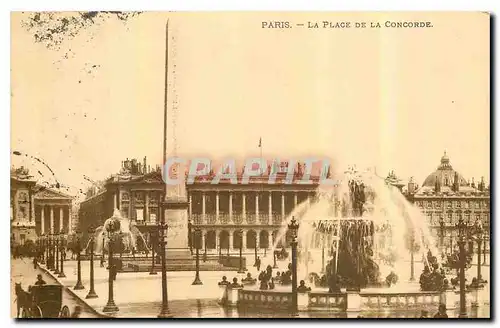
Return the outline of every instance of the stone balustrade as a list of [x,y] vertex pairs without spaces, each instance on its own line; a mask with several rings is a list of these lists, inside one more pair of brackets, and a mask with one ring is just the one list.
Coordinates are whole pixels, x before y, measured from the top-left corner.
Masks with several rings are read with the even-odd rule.
[[315,310],[338,311],[342,311],[346,310],[347,300],[347,295],[344,293],[337,293],[315,292],[310,292],[309,295],[309,301],[308,305],[310,310]]
[[271,225],[281,225],[284,219],[282,215],[277,214],[273,214],[272,219],[269,218],[269,215],[265,214],[258,215],[252,214],[248,214],[244,215],[236,214],[231,215],[223,213],[218,215],[214,214],[192,214],[190,217],[194,225]]

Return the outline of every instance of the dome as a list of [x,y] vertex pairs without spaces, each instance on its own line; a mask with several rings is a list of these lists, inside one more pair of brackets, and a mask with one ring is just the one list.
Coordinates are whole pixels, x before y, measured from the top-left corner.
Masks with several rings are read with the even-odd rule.
[[436,181],[440,181],[441,186],[452,186],[455,179],[455,175],[458,175],[459,186],[468,186],[468,182],[463,178],[464,177],[453,169],[450,163],[449,157],[447,155],[445,151],[444,154],[441,158],[441,162],[436,171],[430,174],[424,181],[423,186],[434,187],[436,183]]

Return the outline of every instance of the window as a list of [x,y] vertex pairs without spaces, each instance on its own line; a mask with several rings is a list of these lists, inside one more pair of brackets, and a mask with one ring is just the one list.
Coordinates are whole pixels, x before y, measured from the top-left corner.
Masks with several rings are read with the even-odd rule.
[[479,202],[476,202],[475,204],[475,208],[479,208],[480,206]]
[[447,202],[447,208],[451,208],[452,206],[451,201]]
[[448,213],[448,219],[451,225],[453,222],[452,213]]
[[429,200],[427,203],[427,208],[432,208],[432,204]]
[[459,201],[457,201],[457,208],[461,208],[461,202]]
[[440,208],[440,203],[436,201],[434,201],[434,207],[436,208]]

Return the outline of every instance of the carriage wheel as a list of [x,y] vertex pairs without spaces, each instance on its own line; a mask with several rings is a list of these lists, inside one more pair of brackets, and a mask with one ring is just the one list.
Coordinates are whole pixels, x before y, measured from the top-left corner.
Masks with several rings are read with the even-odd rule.
[[30,314],[28,309],[24,307],[21,307],[20,312],[21,310],[21,314],[20,317],[24,319],[29,318],[30,318]]
[[61,318],[69,318],[70,316],[70,311],[68,307],[69,306],[63,306],[61,310],[60,317]]
[[42,318],[42,311],[40,307],[38,306],[36,306],[36,307],[32,309],[32,317],[35,318]]

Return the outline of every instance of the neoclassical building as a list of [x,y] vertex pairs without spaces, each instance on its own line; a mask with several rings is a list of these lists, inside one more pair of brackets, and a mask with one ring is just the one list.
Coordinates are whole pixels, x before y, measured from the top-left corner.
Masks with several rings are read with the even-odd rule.
[[73,232],[72,197],[58,191],[46,188],[37,184],[29,174],[28,169],[20,168],[11,170],[11,184],[10,188],[11,194],[10,204],[11,214],[11,241],[15,244],[23,244],[27,240],[35,241],[40,236],[44,234],[64,232],[65,234],[69,234]]
[[[189,203],[189,216],[193,229],[198,226],[203,232],[202,243],[208,251],[214,252],[220,249],[239,249],[241,239],[243,243],[243,249],[252,249],[256,246],[261,249],[270,249],[286,216],[290,214],[296,205],[310,199],[318,186],[318,177],[311,176],[311,183],[284,183],[287,167],[283,164],[272,168],[276,171],[276,181],[272,185],[269,181],[270,167],[266,176],[251,177],[248,184],[241,183],[241,174],[237,175],[238,184],[222,180],[217,184],[211,184],[213,174],[196,177],[194,183],[186,185]],[[151,239],[151,234],[155,232],[161,202],[164,196],[164,185],[159,166],[153,171],[146,163],[146,158],[142,163],[136,160],[127,160],[123,162],[121,172],[107,179],[100,190],[95,190],[91,196],[80,204],[79,215],[80,229],[86,232],[90,225],[97,227],[102,225],[112,214],[115,207],[121,211],[122,216],[127,217],[142,232],[147,244]],[[240,239],[240,229],[242,234]]]
[[[419,188],[412,179],[408,184],[406,194],[408,199],[421,209],[426,216],[436,238],[442,243],[444,248],[450,250],[455,247],[458,237],[458,229],[455,227],[461,217],[465,222],[472,226],[475,222],[479,221],[482,225],[485,232],[485,242],[483,247],[489,252],[490,226],[490,188],[485,183],[483,177],[477,184],[473,179],[470,181],[466,180],[461,174],[453,169],[449,158],[445,152],[437,169],[428,176]],[[469,243],[472,247],[476,248],[475,243]],[[445,223],[441,229],[441,222]]]

